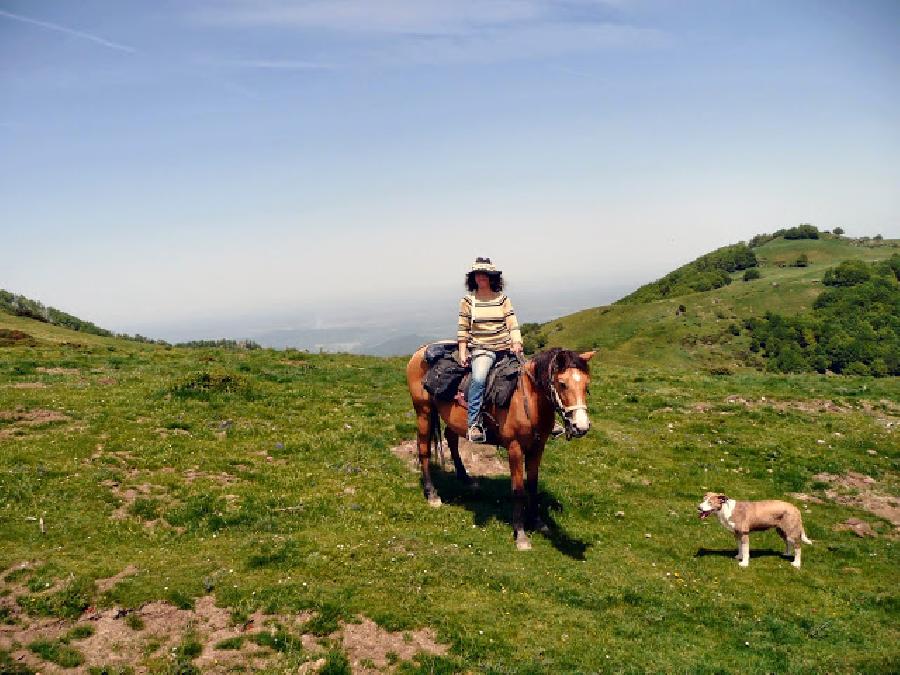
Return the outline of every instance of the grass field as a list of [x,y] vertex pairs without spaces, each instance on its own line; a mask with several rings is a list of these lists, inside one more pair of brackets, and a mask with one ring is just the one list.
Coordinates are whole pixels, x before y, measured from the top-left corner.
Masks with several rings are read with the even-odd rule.
[[[401,360],[288,352],[169,349],[77,334],[0,313],[0,327],[33,334],[38,345],[0,347],[0,569],[0,671],[27,672],[94,668],[94,672],[222,672],[240,668],[289,673],[308,662],[327,672],[393,670],[408,672],[895,672],[899,669],[897,529],[860,506],[877,501],[890,510],[900,494],[896,433],[900,396],[897,379],[768,375],[742,369],[723,377],[670,361],[602,359],[593,365],[592,430],[584,439],[549,443],[540,484],[553,536],[533,536],[534,551],[516,552],[511,536],[508,478],[487,476],[480,495],[465,493],[447,473],[436,480],[445,505],[431,510],[422,497],[417,476],[390,449],[414,434]],[[707,489],[741,498],[773,498],[799,491],[822,501],[803,506],[806,531],[816,544],[805,549],[803,570],[792,569],[774,532],[752,536],[750,568],[737,567],[732,536],[716,522],[699,522],[694,508]],[[864,474],[875,481],[839,489],[818,474]],[[852,516],[868,522],[876,537],[834,528]],[[717,294],[737,303],[745,286],[736,283]],[[809,270],[778,270],[794,287]],[[762,283],[770,283],[777,270],[765,268]]]

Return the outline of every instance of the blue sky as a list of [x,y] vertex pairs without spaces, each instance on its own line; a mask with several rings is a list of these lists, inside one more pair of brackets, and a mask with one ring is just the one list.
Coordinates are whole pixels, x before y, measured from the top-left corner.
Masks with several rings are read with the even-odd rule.
[[475,255],[491,255],[506,271],[511,290],[597,288],[597,305],[625,286],[649,280],[717,246],[804,221],[854,234],[900,234],[900,2],[767,2],[619,0],[287,0],[61,2],[0,0],[0,285],[118,330],[134,332],[241,317],[310,317],[331,306],[329,317],[427,305],[430,298],[459,293],[461,276]]

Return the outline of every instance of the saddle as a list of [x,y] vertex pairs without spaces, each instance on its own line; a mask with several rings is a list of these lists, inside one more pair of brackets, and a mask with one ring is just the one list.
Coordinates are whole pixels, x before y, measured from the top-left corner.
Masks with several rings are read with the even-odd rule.
[[[471,371],[458,363],[458,349],[456,343],[451,341],[441,341],[427,345],[424,356],[429,367],[423,382],[424,389],[438,399],[446,401],[456,400],[459,393],[465,401],[471,376]],[[499,355],[497,360],[489,372],[485,388],[484,405],[504,408],[508,406],[516,386],[521,367],[519,360],[512,353],[504,352]]]

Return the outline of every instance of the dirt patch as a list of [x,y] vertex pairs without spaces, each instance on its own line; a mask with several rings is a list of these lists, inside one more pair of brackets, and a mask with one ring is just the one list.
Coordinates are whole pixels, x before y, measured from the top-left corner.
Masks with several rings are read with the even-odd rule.
[[[340,632],[340,639],[349,659],[354,673],[375,673],[387,667],[389,663],[387,655],[392,652],[401,660],[410,660],[419,652],[437,655],[447,654],[448,647],[436,641],[434,633],[429,629],[406,632],[388,632],[369,619],[363,618],[359,624],[346,624]],[[367,660],[375,664],[375,670],[362,664]]]
[[[468,473],[474,476],[492,476],[508,474],[509,468],[493,445],[476,444],[460,439],[459,444],[459,453]],[[411,470],[418,472],[418,452],[416,442],[408,441],[391,449],[392,453],[405,462]],[[452,460],[445,442],[444,447],[445,462],[448,470],[452,470]],[[439,457],[435,457],[433,451],[432,456],[433,461],[439,461]]]
[[869,476],[853,472],[849,472],[844,476],[834,474],[822,473],[813,476],[813,480],[830,484],[830,487],[825,490],[826,497],[834,502],[867,511],[888,521],[896,528],[900,528],[900,500],[892,496],[884,494],[876,490],[877,481]]
[[33,336],[21,331],[9,329],[0,329],[0,347],[13,346],[36,346],[37,342]]
[[113,588],[117,584],[126,577],[133,576],[139,573],[139,569],[134,564],[129,564],[125,569],[113,576],[105,579],[100,579],[95,582],[97,588],[100,593],[105,593]]
[[849,518],[842,523],[838,524],[833,527],[833,531],[851,531],[859,537],[877,537],[877,534],[870,524],[863,520],[855,518]]
[[0,411],[0,420],[7,421],[17,424],[32,426],[37,426],[54,422],[63,421],[67,421],[71,418],[55,410],[37,409],[26,411],[22,409],[17,409],[13,411]]
[[[858,401],[858,405],[843,405],[827,399],[787,400],[772,400],[765,397],[754,399],[735,394],[731,394],[724,399],[724,403],[731,405],[741,405],[748,409],[756,409],[768,407],[781,412],[794,411],[812,414],[818,413],[845,414],[859,412],[873,416],[879,423],[889,430],[900,425],[900,407],[886,399],[879,400],[877,405],[865,400]],[[715,410],[719,404],[708,402],[698,402],[689,408],[689,412],[700,413],[706,413]]]
[[184,471],[185,484],[190,484],[198,480],[206,480],[217,483],[220,485],[230,485],[238,482],[238,478],[226,472],[214,473],[201,471],[195,468]]
[[[152,494],[152,486],[146,483],[133,487],[122,487],[119,482],[109,479],[101,482],[101,485],[109,489],[113,495],[119,499],[120,505],[115,510],[110,517],[114,520],[125,520],[131,516],[130,510],[138,498]],[[153,521],[146,521],[144,526],[148,526]]]
[[[304,625],[316,615],[311,611],[292,614],[266,614],[258,610],[245,621],[235,624],[229,608],[217,606],[213,595],[197,598],[193,609],[180,609],[164,601],[154,601],[133,609],[117,607],[103,610],[89,609],[75,621],[33,618],[23,612],[16,601],[18,596],[28,593],[25,581],[34,564],[25,562],[0,574],[0,606],[7,609],[12,622],[0,625],[0,648],[10,652],[13,660],[40,672],[61,672],[55,665],[46,663],[23,646],[39,639],[55,640],[64,636],[75,626],[86,625],[93,627],[93,635],[70,642],[84,657],[83,667],[65,672],[85,672],[92,666],[132,667],[138,675],[163,669],[173,660],[173,650],[190,634],[202,644],[202,651],[192,662],[204,673],[267,670],[281,672],[282,655],[270,648],[257,644],[257,636],[277,630],[288,633],[300,642],[307,660],[299,672],[313,673],[323,666],[327,644],[315,636],[303,633]],[[417,653],[446,654],[449,646],[438,643],[430,629],[393,633],[383,629],[366,617],[359,617],[359,623],[343,624],[330,638],[341,645],[346,652],[355,673],[374,673],[394,670],[393,653],[400,661],[412,659]],[[115,575],[96,582],[97,588],[103,593],[123,579],[139,572],[133,564]]]
[[47,387],[47,385],[41,382],[21,382],[10,385],[12,388],[19,389],[42,389]]
[[165,438],[169,436],[193,436],[189,430],[180,428],[167,428],[161,427],[154,430],[158,434],[162,437]]
[[105,386],[109,386],[118,384],[118,382],[115,378],[111,377],[101,377],[97,379],[97,383]]
[[42,373],[54,375],[62,375],[71,376],[80,374],[80,370],[76,368],[53,367],[49,368],[43,367],[39,367],[35,369]]
[[815,496],[802,493],[789,493],[789,496],[801,502],[808,503],[814,503],[818,504],[825,503],[821,499]]
[[0,411],[0,422],[7,423],[0,426],[0,439],[18,436],[25,434],[29,428],[39,427],[48,424],[70,420],[70,418],[62,413],[53,410],[37,409],[27,411],[18,407],[12,411]]

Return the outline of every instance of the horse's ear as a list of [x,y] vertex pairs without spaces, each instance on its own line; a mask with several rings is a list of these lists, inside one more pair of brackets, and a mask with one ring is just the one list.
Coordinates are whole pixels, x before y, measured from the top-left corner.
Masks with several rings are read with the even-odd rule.
[[593,351],[584,352],[580,354],[580,357],[586,361],[590,361],[590,360],[596,353],[596,351],[592,350]]

